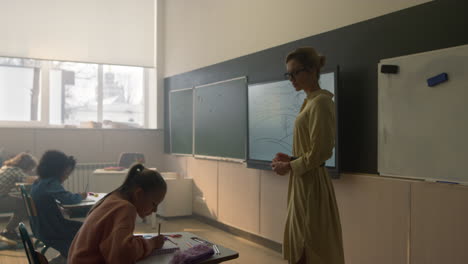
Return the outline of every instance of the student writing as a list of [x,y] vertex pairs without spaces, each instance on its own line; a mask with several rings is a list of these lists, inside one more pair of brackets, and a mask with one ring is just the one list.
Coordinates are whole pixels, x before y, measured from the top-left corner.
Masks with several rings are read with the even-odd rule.
[[34,183],[31,190],[31,195],[37,208],[38,218],[37,231],[40,239],[47,245],[55,249],[61,253],[58,258],[64,261],[57,261],[57,263],[65,262],[68,255],[68,250],[75,235],[78,231],[82,224],[81,222],[65,219],[57,204],[56,200],[63,204],[75,204],[79,203],[87,196],[86,193],[73,193],[66,191],[62,185],[74,169],[76,164],[75,160],[72,156],[68,156],[61,151],[53,150],[49,150],[44,153],[37,168],[39,180]]
[[136,164],[130,168],[126,179],[122,185],[102,199],[92,208],[83,225],[73,242],[70,251],[68,259],[68,264],[75,264],[110,263],[114,264],[125,263],[133,263],[151,254],[153,250],[161,248],[164,243],[164,236],[160,235],[149,239],[134,235],[135,220],[137,215],[142,218],[148,216],[152,213],[157,211],[157,207],[164,199],[167,189],[166,183],[160,174],[156,171],[147,169],[141,164]]
[[10,244],[14,244],[20,241],[20,238],[16,232],[19,222],[25,219],[27,215],[22,198],[20,197],[11,196],[10,193],[11,189],[15,187],[15,183],[22,182],[32,182],[37,178],[33,176],[28,176],[29,173],[33,171],[37,164],[36,159],[28,153],[21,153],[4,162],[4,166],[0,170],[0,211],[12,211],[13,215],[10,219],[4,230],[0,234],[0,241],[4,241]]

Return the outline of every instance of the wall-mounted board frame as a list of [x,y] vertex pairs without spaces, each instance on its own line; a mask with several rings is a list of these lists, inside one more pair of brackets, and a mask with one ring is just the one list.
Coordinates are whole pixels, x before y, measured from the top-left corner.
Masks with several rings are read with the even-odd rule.
[[[293,135],[294,122],[299,111],[306,96],[303,91],[297,92],[288,80],[275,81],[262,83],[252,84],[248,85],[248,133],[247,166],[253,168],[271,170],[271,161],[277,152],[281,152],[291,155],[292,151]],[[336,125],[336,131],[335,146],[332,157],[325,164],[332,178],[339,178],[340,166],[338,128],[338,84],[339,66],[324,69],[321,73],[319,81],[321,88],[329,91],[334,94]]]

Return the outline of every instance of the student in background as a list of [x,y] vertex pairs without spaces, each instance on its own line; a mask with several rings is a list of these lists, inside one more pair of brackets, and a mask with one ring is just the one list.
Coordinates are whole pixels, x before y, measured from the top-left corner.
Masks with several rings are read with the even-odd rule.
[[341,226],[333,186],[324,163],[332,156],[332,152],[335,142],[335,107],[332,99],[333,94],[320,88],[319,84],[320,70],[325,64],[325,57],[321,56],[311,47],[297,48],[286,57],[287,72],[285,76],[290,80],[296,91],[304,91],[307,96],[295,121],[293,136],[293,157],[278,152],[272,162],[272,168],[278,175],[285,175],[290,172],[288,192],[288,206],[283,245],[283,257],[293,264],[313,263],[344,264],[344,258]]
[[149,239],[134,235],[135,220],[137,215],[142,218],[156,212],[158,206],[164,199],[167,189],[167,185],[163,178],[157,171],[144,168],[140,163],[131,167],[123,184],[98,202],[90,211],[82,227],[75,238],[70,249],[68,264],[79,264],[104,263],[121,264],[133,263],[149,255],[155,249],[161,248],[164,243],[164,236],[160,235]]
[[12,245],[21,240],[16,231],[19,223],[24,220],[27,216],[26,210],[21,196],[14,197],[9,195],[12,189],[15,188],[15,183],[26,182],[32,183],[37,178],[29,175],[37,165],[36,159],[31,155],[27,153],[21,153],[4,162],[4,166],[0,170],[0,211],[5,212],[13,212],[13,214],[4,230],[0,234],[0,241],[4,241]]
[[31,190],[31,195],[36,205],[38,216],[38,223],[37,228],[39,239],[46,244],[60,252],[60,254],[52,263],[65,263],[71,243],[82,224],[81,222],[68,220],[64,218],[58,206],[56,200],[63,204],[77,204],[87,197],[87,193],[73,193],[66,191],[62,185],[74,169],[76,162],[74,158],[56,150],[49,150],[44,153],[37,168],[37,173],[40,179],[34,183]]

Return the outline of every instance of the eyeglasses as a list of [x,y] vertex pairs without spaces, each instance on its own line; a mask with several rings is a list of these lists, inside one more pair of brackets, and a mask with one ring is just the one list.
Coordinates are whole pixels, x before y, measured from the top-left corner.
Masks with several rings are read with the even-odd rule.
[[295,79],[295,78],[299,73],[304,71],[308,71],[307,68],[301,68],[303,69],[299,69],[295,71],[289,72],[284,73],[284,78],[287,80]]

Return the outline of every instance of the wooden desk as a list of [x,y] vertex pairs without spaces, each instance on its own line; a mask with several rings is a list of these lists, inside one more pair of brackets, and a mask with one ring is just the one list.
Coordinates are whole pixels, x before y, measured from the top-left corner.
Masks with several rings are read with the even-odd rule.
[[30,192],[33,183],[32,183],[19,182],[15,183],[16,190],[8,193],[9,196],[22,199],[21,190],[20,191],[20,186],[24,186],[25,190],[28,192]]
[[73,218],[77,218],[86,217],[87,214],[93,205],[94,205],[108,193],[97,193],[97,197],[89,195],[86,199],[81,202],[77,204],[65,205],[57,201],[57,204],[63,209],[62,213],[64,213],[68,215],[68,217]]
[[93,173],[89,179],[89,189],[99,193],[104,193],[104,192],[108,193],[116,189],[122,185],[127,175],[128,170],[116,171],[112,171],[101,169],[96,169]]
[[[95,192],[104,192],[108,193],[116,189],[122,185],[126,178],[128,173],[128,169],[117,171],[112,170],[96,169],[92,174],[89,180],[89,188]],[[154,168],[148,168],[151,169],[156,169]]]
[[59,204],[62,208],[67,209],[79,208],[86,207],[91,207],[104,197],[107,193],[97,193],[98,196],[97,197],[90,195],[88,195],[86,199],[82,200],[79,204],[64,205],[60,203]]
[[[200,262],[197,262],[197,264],[205,264],[220,263],[229,260],[235,259],[239,257],[239,253],[227,248],[220,245],[217,245],[220,251],[221,255],[214,255],[210,257],[210,258]],[[195,237],[199,237],[200,239],[207,240],[203,238],[191,233],[187,232],[179,232],[175,233],[163,233],[166,234],[180,234],[183,236],[179,238],[174,238],[170,237],[171,240],[177,243],[181,250],[185,250],[189,248],[186,242],[190,242],[192,245],[196,245],[198,243],[190,238]],[[156,255],[150,256],[142,260],[137,262],[137,264],[168,264],[176,252],[168,254],[160,255]],[[157,235],[156,233],[151,235]],[[166,243],[170,243],[168,240]]]
[[31,186],[34,184],[31,182],[17,182],[16,181],[15,186],[17,186],[17,187],[22,185],[25,186]]

